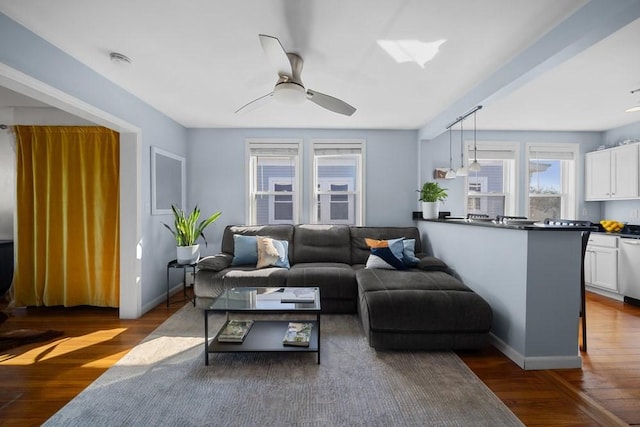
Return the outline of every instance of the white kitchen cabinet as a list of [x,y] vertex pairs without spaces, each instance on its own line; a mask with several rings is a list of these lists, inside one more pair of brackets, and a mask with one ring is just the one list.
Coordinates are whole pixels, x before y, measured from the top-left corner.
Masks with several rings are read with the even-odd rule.
[[619,237],[613,236],[591,233],[585,255],[585,285],[592,286],[618,293],[618,249]]
[[639,170],[640,156],[638,144],[631,144],[585,154],[585,197],[587,201],[621,199],[634,199],[640,197],[639,186]]

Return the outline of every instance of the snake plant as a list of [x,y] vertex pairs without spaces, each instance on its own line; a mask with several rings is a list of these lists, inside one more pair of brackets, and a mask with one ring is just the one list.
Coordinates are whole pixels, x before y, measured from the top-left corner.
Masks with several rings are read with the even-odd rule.
[[174,216],[174,224],[175,230],[165,223],[162,224],[174,235],[177,246],[190,246],[195,245],[198,238],[202,236],[207,246],[207,241],[203,232],[206,227],[217,220],[220,216],[222,212],[216,212],[209,217],[197,223],[201,212],[197,205],[192,212],[186,215],[184,211],[172,205],[172,209]]

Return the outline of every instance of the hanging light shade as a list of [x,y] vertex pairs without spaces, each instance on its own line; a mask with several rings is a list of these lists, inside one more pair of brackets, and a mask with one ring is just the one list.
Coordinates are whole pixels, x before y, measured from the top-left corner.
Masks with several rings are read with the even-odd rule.
[[449,128],[450,157],[450,165],[449,169],[445,175],[445,179],[454,179],[456,176],[456,172],[453,170],[452,165],[452,135],[451,128]]
[[461,120],[460,123],[461,127],[460,138],[460,151],[461,149],[460,156],[461,160],[460,163],[460,167],[457,169],[456,174],[458,176],[467,176],[468,174],[467,168],[465,167],[464,160],[464,139],[463,124],[463,120]]
[[476,112],[473,113],[474,119],[474,159],[473,163],[469,166],[469,171],[472,172],[477,172],[481,170],[481,165],[478,163],[477,158],[477,129]]

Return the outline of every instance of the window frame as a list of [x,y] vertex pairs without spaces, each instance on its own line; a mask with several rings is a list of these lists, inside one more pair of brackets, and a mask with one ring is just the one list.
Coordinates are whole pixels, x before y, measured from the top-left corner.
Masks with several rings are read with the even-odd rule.
[[[275,204],[275,196],[292,195],[292,221],[270,221],[275,213],[270,210],[269,223],[278,224],[298,224],[301,216],[302,171],[301,169],[302,139],[248,138],[245,142],[245,165],[246,169],[245,208],[245,224],[250,225],[262,225],[257,223],[257,196],[265,196],[272,197]],[[275,186],[273,191],[260,191],[254,190],[254,186],[257,182],[256,177],[257,158],[256,151],[263,151],[262,157],[287,157],[287,153],[277,153],[286,150],[294,152],[292,165],[296,168],[292,179],[293,187],[292,192],[275,191]],[[269,182],[275,184],[278,179],[283,177],[274,176]],[[272,154],[268,153],[272,149]]]
[[[469,172],[464,181],[463,201],[465,216],[468,212],[469,196],[485,195],[487,197],[504,197],[504,215],[518,215],[519,189],[520,188],[519,181],[520,143],[512,141],[476,141],[475,144],[478,154],[478,160],[481,164],[483,160],[509,160],[504,164],[503,177],[503,193],[469,193],[469,181],[474,172]],[[465,140],[465,150],[463,154],[463,160],[468,168],[471,163],[473,158],[474,140]],[[497,157],[491,157],[489,153],[495,152]]]
[[[560,192],[561,202],[561,211],[560,216],[565,219],[576,219],[578,211],[578,174],[579,144],[575,143],[527,143],[525,151],[525,162],[527,174],[525,176],[525,181],[526,195],[524,203],[525,212],[529,215],[531,194],[530,190],[531,164],[531,160],[561,160],[561,188]],[[544,151],[552,153],[559,153],[558,157],[562,157],[562,153],[571,153],[572,159],[544,159],[532,158],[530,154],[534,151]],[[564,161],[573,161],[573,165],[569,165]]]
[[[353,224],[357,226],[363,226],[365,218],[365,182],[364,178],[365,174],[366,156],[366,144],[364,139],[313,139],[311,143],[309,159],[310,166],[311,182],[309,198],[309,220],[311,224],[317,224],[321,222],[325,224],[351,224],[350,219],[344,220],[339,220],[319,221],[318,216],[318,212],[320,196],[329,196],[329,200],[331,195],[346,195],[353,198],[354,205],[354,220]],[[325,154],[317,155],[317,152],[323,150],[335,151],[337,156],[356,156],[356,176],[353,190],[343,191],[333,191],[318,190],[319,181],[317,174],[317,158],[329,156]],[[337,183],[348,184],[342,177],[332,177],[327,180],[335,184]],[[338,154],[344,149],[345,154]],[[346,151],[355,151],[352,153],[346,153]],[[329,201],[329,212],[331,202]]]

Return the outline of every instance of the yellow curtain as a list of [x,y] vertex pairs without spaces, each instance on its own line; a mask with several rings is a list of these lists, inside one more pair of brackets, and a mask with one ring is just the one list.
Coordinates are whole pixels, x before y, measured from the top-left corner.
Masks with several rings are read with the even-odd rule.
[[90,305],[108,307],[119,307],[119,133],[100,127],[26,126],[16,126],[17,190],[17,261],[14,282],[14,298],[17,306]]

